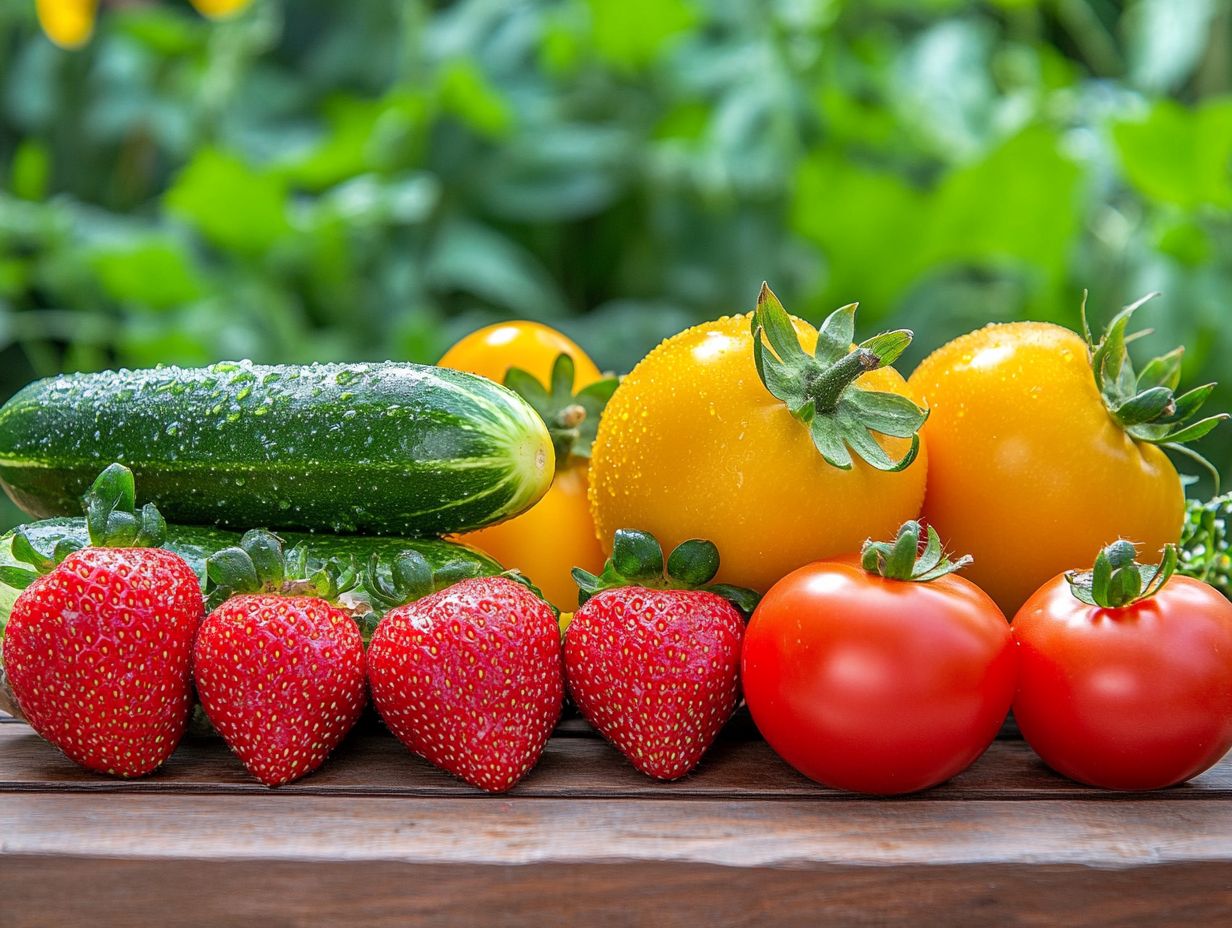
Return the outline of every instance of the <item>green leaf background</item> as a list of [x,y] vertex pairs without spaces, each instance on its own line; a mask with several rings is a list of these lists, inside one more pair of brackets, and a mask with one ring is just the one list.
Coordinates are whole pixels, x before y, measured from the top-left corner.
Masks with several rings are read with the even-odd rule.
[[[1039,318],[1076,326],[1083,287],[1098,320],[1150,289],[1164,294],[1141,313],[1155,333],[1138,346],[1144,352],[1185,343],[1187,381],[1223,380],[1211,408],[1232,406],[1232,10],[1225,0],[519,0],[400,1],[258,0],[239,18],[211,24],[182,2],[131,2],[105,9],[92,44],[78,53],[58,50],[38,32],[32,2],[0,3],[0,386],[6,396],[30,379],[63,370],[250,357],[257,360],[435,359],[454,337],[489,321],[537,317],[572,334],[606,367],[624,371],[660,339],[698,320],[752,308],[761,280],[769,280],[790,309],[817,322],[837,306],[859,300],[862,338],[880,327],[913,327],[917,338],[898,366],[905,370],[946,339],[992,320]],[[1232,440],[1222,429],[1203,443],[1227,474]]]

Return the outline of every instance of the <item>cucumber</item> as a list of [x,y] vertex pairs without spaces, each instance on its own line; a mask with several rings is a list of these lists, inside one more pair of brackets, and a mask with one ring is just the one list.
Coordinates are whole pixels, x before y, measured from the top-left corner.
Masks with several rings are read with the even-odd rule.
[[[410,548],[421,553],[434,569],[451,562],[466,562],[476,573],[497,574],[503,568],[487,555],[463,545],[436,539],[412,539],[384,536],[348,536],[278,531],[288,549],[302,543],[318,558],[353,557],[361,567],[375,554],[385,561]],[[238,543],[240,533],[212,527],[173,525],[167,525],[166,548],[182,556],[202,579],[205,559],[215,552]],[[50,518],[22,526],[37,550],[50,551],[58,539],[69,538],[87,545],[88,535],[84,518]],[[19,591],[0,583],[0,637]],[[0,536],[0,566],[23,566],[11,554],[14,530]]]
[[135,472],[142,502],[153,501],[172,522],[423,536],[475,529],[513,516],[530,507],[547,490],[554,472],[554,456],[547,428],[528,403],[506,388],[469,373],[411,364],[264,366],[238,362],[193,369],[170,367],[60,376],[29,384],[0,409],[0,481],[16,504],[35,518],[80,513],[80,497],[104,466],[119,461]]

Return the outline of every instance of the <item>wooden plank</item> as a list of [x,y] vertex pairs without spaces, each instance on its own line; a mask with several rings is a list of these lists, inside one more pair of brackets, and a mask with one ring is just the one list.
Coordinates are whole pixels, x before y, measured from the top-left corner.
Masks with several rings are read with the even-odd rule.
[[1039,928],[1043,926],[1145,928],[1225,923],[1232,900],[1226,863],[1175,864],[1128,870],[1092,870],[1084,867],[975,864],[961,868],[918,866],[898,868],[837,866],[778,869],[746,869],[700,864],[554,864],[549,867],[502,868],[479,865],[412,865],[394,862],[334,862],[309,865],[279,861],[99,860],[76,858],[8,857],[0,873],[0,897],[8,904],[1,922],[8,928],[89,925],[93,928],[219,928],[347,926],[386,928],[489,925],[510,928],[576,925],[664,928],[815,928],[819,925],[944,925],[948,928]]
[[[852,795],[819,787],[789,768],[762,741],[720,741],[693,775],[675,783],[659,783],[638,773],[611,747],[597,738],[553,737],[538,767],[510,794],[521,798],[708,799],[794,799],[851,800]],[[271,792],[248,777],[238,762],[217,739],[194,739],[185,742],[164,769],[149,777],[129,781],[90,774],[72,764],[24,726],[4,726],[0,728],[0,790],[43,792],[89,792],[239,794]],[[481,793],[414,757],[387,734],[367,733],[351,738],[318,773],[274,792],[278,795],[367,795],[484,798]],[[1076,784],[1049,771],[1021,741],[997,741],[973,767],[949,783],[921,795],[927,800],[1050,799],[1102,799],[1110,794]],[[1185,786],[1147,796],[1174,799],[1232,798],[1232,754],[1222,763]]]
[[576,862],[648,861],[756,868],[836,866],[962,866],[975,864],[1066,865],[1116,869],[1199,862],[1232,863],[1232,803],[1108,798],[1086,802],[909,800],[899,802],[733,801],[723,802],[569,799],[522,801],[507,796],[472,799],[298,796],[293,802],[267,796],[73,795],[0,793],[0,852],[7,856],[58,856],[86,858],[293,861],[340,860],[426,864],[543,865]]

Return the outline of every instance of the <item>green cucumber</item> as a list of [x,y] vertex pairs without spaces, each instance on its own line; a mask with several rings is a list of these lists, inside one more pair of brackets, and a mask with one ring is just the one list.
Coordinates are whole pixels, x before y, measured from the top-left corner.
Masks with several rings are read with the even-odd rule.
[[104,466],[120,461],[135,473],[142,502],[154,502],[172,522],[423,536],[470,530],[512,517],[533,505],[550,485],[554,470],[552,443],[546,428],[531,406],[507,388],[469,373],[411,364],[263,366],[240,361],[193,369],[171,367],[59,376],[28,385],[0,408],[0,482],[18,506],[35,518],[80,513],[80,497]]
[[[362,568],[374,554],[386,562],[405,550],[414,550],[423,555],[435,570],[449,563],[463,562],[473,569],[475,574],[497,574],[503,568],[487,555],[463,545],[436,539],[412,539],[384,536],[349,536],[278,531],[288,549],[303,543],[314,556],[324,559],[353,557]],[[208,556],[239,542],[240,533],[212,527],[173,525],[167,525],[167,538],[163,546],[183,557],[200,577],[204,579],[204,563]],[[22,527],[37,550],[49,552],[60,539],[71,539],[85,546],[89,541],[85,518],[62,517],[31,523]],[[19,591],[0,583],[0,636]],[[0,536],[0,566],[29,566],[18,561],[11,552],[14,530]]]

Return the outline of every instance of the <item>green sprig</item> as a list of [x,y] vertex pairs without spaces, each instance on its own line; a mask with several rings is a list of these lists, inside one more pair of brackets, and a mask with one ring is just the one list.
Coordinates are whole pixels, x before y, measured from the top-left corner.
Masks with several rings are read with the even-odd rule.
[[683,542],[673,549],[665,564],[662,547],[651,533],[630,529],[622,529],[615,532],[612,555],[598,575],[577,567],[573,568],[572,576],[579,589],[579,606],[584,605],[589,598],[604,590],[635,586],[657,589],[699,590],[713,593],[729,601],[747,617],[752,613],[761,597],[755,591],[727,584],[711,583],[718,571],[720,561],[717,547],[711,541],[696,539]]
[[[869,390],[855,384],[862,374],[891,365],[911,343],[913,333],[903,329],[879,334],[853,347],[856,303],[839,308],[827,318],[819,330],[815,352],[810,356],[802,347],[789,314],[764,282],[751,321],[755,365],[761,380],[770,393],[785,403],[795,418],[808,427],[815,446],[829,465],[842,469],[851,469],[855,456],[881,471],[902,471],[917,457],[920,444],[919,431],[929,412],[900,394]],[[890,458],[873,434],[911,439],[911,447],[898,461]]]

